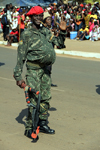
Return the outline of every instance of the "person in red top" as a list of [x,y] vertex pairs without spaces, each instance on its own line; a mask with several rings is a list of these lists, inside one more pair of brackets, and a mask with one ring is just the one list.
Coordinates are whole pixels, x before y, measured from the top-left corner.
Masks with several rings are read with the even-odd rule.
[[23,14],[22,9],[19,9],[18,13],[19,11],[18,20],[19,32],[20,33],[22,33],[24,30],[25,26],[24,19],[25,21],[25,16]]
[[6,37],[8,41],[7,45],[5,46],[11,46],[11,43],[18,42],[19,40],[19,33],[17,29],[18,28],[13,28],[12,30]]

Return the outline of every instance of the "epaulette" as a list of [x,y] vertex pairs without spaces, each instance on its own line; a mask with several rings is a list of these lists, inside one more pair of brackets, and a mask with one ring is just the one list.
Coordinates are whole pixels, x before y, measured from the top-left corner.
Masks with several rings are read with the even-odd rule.
[[54,36],[53,33],[51,37],[50,38],[50,42]]

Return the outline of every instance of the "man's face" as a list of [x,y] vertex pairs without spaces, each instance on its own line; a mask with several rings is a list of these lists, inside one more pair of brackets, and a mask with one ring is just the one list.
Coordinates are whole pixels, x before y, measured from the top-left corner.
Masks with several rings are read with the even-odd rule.
[[94,16],[95,12],[95,11],[93,11],[92,13]]
[[84,14],[87,16],[88,14],[86,10]]
[[9,10],[10,9],[10,5],[8,5],[7,9]]
[[16,32],[16,29],[13,29],[13,32]]
[[51,17],[47,17],[46,22],[47,25],[50,26],[51,26]]
[[10,8],[12,8],[12,4],[10,4]]
[[85,26],[82,27],[84,31],[85,27]]
[[42,14],[34,15],[32,16],[32,20],[33,24],[38,25],[42,24],[41,23],[42,20],[43,22],[43,12]]

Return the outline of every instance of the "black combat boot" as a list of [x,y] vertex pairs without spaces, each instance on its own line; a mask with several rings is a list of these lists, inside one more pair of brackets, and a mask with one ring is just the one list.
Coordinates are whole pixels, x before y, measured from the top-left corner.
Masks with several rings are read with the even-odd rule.
[[25,130],[25,131],[24,135],[29,138],[33,140],[32,141],[33,143],[37,142],[38,138],[39,139],[38,135],[36,139],[35,137],[35,139],[31,137],[32,131],[32,129],[29,130]]
[[51,85],[52,87],[56,87],[58,86],[52,83]]
[[31,134],[32,134],[32,130],[31,129],[29,130],[25,130],[25,131],[24,135],[27,136],[27,137],[32,139]]
[[55,134],[55,130],[51,129],[50,128],[47,124],[47,121],[45,120],[39,120],[40,132],[42,132],[48,134]]

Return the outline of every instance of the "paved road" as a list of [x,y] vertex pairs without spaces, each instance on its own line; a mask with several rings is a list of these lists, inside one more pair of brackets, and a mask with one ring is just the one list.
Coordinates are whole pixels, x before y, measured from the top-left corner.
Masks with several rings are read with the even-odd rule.
[[[0,105],[0,150],[31,150],[35,149],[40,150],[71,150],[100,150],[100,61],[85,60],[63,57],[57,57],[56,63],[53,66],[53,70],[52,79],[53,83],[58,85],[58,87],[51,90],[52,94],[51,107],[49,113],[49,127],[56,129],[56,135],[48,135],[41,133],[39,133],[40,140],[35,144],[31,143],[31,140],[23,136],[24,130],[24,126],[27,112],[27,108],[24,96],[23,90],[17,87],[14,80],[12,76],[13,69],[16,63],[16,54],[17,54],[16,50],[8,49],[1,47],[0,48]],[[23,78],[25,73],[25,67],[24,69]]]

